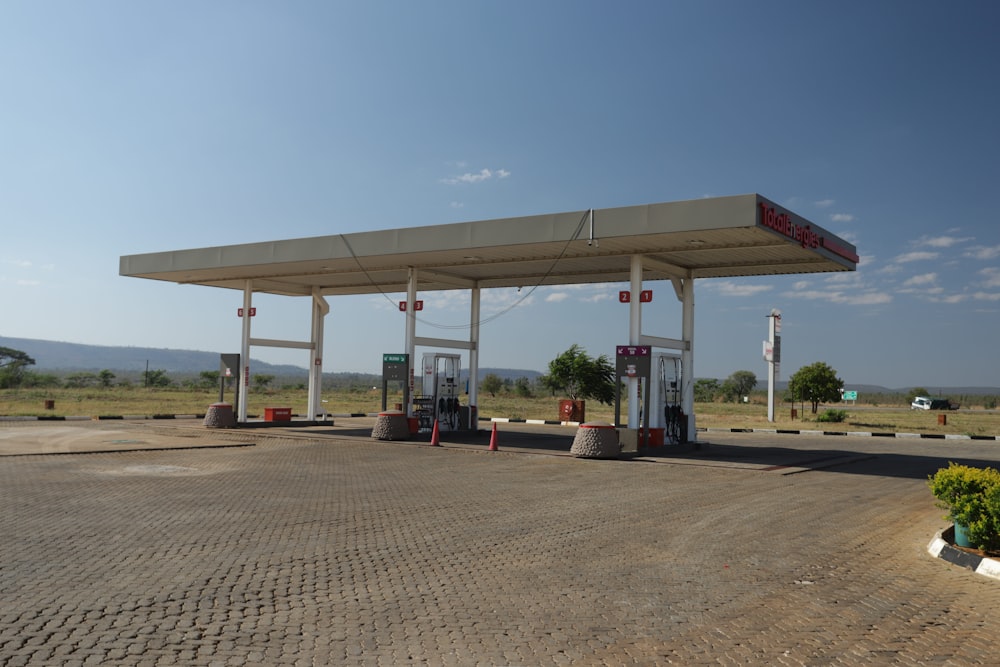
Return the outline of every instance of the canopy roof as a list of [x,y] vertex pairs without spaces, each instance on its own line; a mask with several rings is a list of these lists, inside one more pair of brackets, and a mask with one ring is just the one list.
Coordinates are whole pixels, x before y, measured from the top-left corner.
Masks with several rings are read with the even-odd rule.
[[420,290],[505,287],[629,281],[632,255],[643,255],[644,280],[772,275],[856,270],[856,247],[812,223],[756,194],[398,229],[121,256],[119,275],[244,290],[246,280],[253,280],[253,291],[283,295],[310,295],[316,287],[324,296],[407,291],[409,267],[417,268]]

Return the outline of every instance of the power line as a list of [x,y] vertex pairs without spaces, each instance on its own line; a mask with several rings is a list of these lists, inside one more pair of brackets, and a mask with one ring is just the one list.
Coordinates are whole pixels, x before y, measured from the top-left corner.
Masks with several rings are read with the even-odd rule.
[[[583,214],[574,232],[566,242],[559,254],[545,273],[526,293],[506,308],[486,318],[481,318],[476,324],[482,325],[496,320],[520,305],[525,300],[552,275],[556,267],[569,249],[571,243],[578,239],[588,219],[593,220],[593,208]],[[338,234],[359,268],[364,274],[370,283],[391,305],[394,301],[363,265],[344,234]],[[470,329],[473,324],[453,325],[447,325],[435,323],[427,320],[416,318],[419,323],[435,328],[446,330]]]

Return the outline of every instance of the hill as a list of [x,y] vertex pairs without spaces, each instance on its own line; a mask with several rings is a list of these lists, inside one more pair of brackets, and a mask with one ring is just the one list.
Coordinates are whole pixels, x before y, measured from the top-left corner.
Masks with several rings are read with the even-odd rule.
[[[75,372],[79,371],[96,372],[106,369],[121,373],[140,373],[146,369],[146,364],[151,369],[161,369],[170,374],[197,374],[202,371],[219,369],[220,355],[214,352],[159,348],[120,346],[102,346],[0,336],[0,346],[21,350],[36,360],[34,370],[45,372]],[[280,377],[307,377],[307,369],[299,366],[271,364],[252,358],[252,366],[255,372],[271,374]],[[531,370],[492,368],[480,368],[480,379],[491,372],[504,379],[514,381],[522,376],[534,381],[541,373]],[[354,377],[359,381],[366,383],[379,378],[381,369],[375,369],[370,373],[336,373],[331,375]],[[468,368],[462,371],[461,379],[468,379]]]
[[[35,360],[34,370],[46,372],[63,371],[90,371],[95,372],[105,369],[117,372],[135,373],[150,369],[161,369],[169,373],[196,374],[202,371],[219,369],[220,357],[218,353],[213,352],[157,348],[102,346],[42,340],[4,337],[0,336],[0,346],[16,349],[25,352]],[[306,368],[292,365],[276,365],[252,359],[252,366],[258,372],[284,376],[307,376]]]

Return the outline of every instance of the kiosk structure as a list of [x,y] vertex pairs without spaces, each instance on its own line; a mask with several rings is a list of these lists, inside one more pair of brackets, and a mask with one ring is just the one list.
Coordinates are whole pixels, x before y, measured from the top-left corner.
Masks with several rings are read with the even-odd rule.
[[[755,193],[734,196],[469,222],[121,256],[119,275],[231,289],[242,293],[242,312],[252,313],[254,293],[300,297],[308,302],[312,317],[308,340],[276,340],[253,337],[250,317],[242,317],[240,391],[237,421],[246,422],[246,400],[250,385],[250,349],[254,346],[277,346],[308,350],[310,375],[307,414],[313,417],[320,413],[324,321],[330,310],[327,299],[341,295],[405,293],[405,349],[413,382],[416,346],[469,352],[469,409],[477,405],[481,289],[589,283],[628,283],[629,304],[626,344],[673,352],[680,356],[680,406],[688,439],[696,432],[693,408],[695,282],[700,279],[856,270],[858,259],[856,247],[810,221]],[[419,291],[468,290],[470,294],[468,338],[453,340],[418,336],[416,314]],[[642,308],[655,306],[642,298],[646,282],[668,284],[680,305],[680,338],[642,331]],[[639,401],[629,401],[628,426],[639,428]],[[629,396],[637,394],[639,378],[629,378]]]

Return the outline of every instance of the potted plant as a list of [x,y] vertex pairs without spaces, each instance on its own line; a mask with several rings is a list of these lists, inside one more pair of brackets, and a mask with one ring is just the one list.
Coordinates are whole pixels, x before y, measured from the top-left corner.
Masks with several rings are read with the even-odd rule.
[[928,483],[932,493],[938,501],[938,506],[948,511],[946,518],[954,522],[955,545],[965,547],[974,547],[987,551],[1000,550],[1000,472],[992,468],[976,468],[951,462],[947,468],[942,468],[929,478]]
[[575,344],[549,363],[549,373],[543,381],[554,392],[565,392],[571,398],[560,402],[560,421],[585,421],[585,399],[593,398],[602,403],[609,404],[614,401],[615,393],[614,377],[615,369],[605,354],[593,359],[579,345]]

